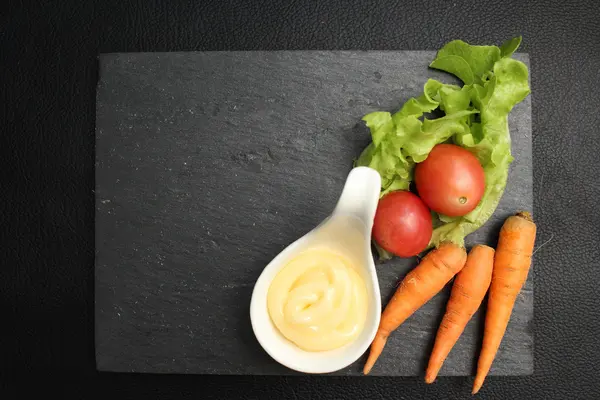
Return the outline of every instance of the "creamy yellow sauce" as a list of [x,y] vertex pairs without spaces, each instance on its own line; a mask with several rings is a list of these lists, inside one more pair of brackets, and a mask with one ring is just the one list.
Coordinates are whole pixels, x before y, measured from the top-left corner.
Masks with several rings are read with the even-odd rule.
[[281,334],[302,349],[309,351],[323,351],[336,349],[354,340],[362,330],[367,316],[367,294],[364,282],[349,259],[327,248],[313,248],[302,252],[288,262],[276,276],[269,288],[267,301],[270,317]]

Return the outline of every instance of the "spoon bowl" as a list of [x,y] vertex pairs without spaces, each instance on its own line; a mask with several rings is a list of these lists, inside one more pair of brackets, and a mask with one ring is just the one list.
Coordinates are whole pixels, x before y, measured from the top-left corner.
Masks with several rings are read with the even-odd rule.
[[[373,221],[379,198],[381,179],[377,171],[367,167],[356,167],[349,173],[341,195],[331,215],[315,228],[288,246],[266,266],[254,286],[250,307],[251,324],[257,340],[268,354],[279,363],[291,369],[306,373],[327,373],[337,371],[355,362],[369,347],[377,331],[381,313],[380,291],[371,249],[371,233]],[[272,321],[268,312],[267,299],[270,284],[281,269],[292,257],[309,248],[324,245],[352,260],[357,272],[364,282],[367,293],[367,314],[362,331],[352,342],[333,350],[313,352],[302,349],[282,335]]]

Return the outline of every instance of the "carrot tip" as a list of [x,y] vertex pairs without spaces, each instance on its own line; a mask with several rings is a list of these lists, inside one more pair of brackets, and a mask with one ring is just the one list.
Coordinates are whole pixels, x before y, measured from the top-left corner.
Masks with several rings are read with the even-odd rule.
[[385,334],[378,331],[371,345],[371,349],[368,357],[364,367],[363,368],[363,372],[366,376],[369,373],[376,362],[382,351],[384,347],[388,336]]
[[472,394],[474,395],[478,393],[481,388],[483,384],[483,379],[476,378],[474,383],[473,385]]
[[377,357],[373,357],[370,355],[364,367],[363,368],[363,374],[365,375],[369,374],[371,370],[375,363]]
[[514,214],[517,216],[525,219],[531,222],[533,222],[533,218],[530,212],[525,211],[521,211]]

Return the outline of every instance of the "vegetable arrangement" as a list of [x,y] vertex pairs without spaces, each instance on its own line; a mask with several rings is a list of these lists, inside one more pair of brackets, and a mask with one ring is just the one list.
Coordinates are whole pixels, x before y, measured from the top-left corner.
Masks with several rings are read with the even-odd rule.
[[[464,238],[484,225],[495,211],[505,189],[510,165],[513,160],[508,122],[509,112],[530,93],[527,66],[511,57],[522,41],[518,36],[498,46],[474,46],[458,40],[447,43],[438,53],[430,67],[451,73],[463,81],[463,86],[450,85],[431,79],[426,82],[422,96],[411,98],[395,113],[373,112],[363,118],[371,133],[372,141],[355,162],[355,166],[367,166],[377,170],[382,178],[380,200],[374,221],[372,239],[382,261],[394,256],[409,257],[430,250],[421,261],[401,282],[382,314],[379,328],[363,371],[368,375],[383,350],[388,336],[416,311],[439,292],[455,277],[444,317],[439,327],[425,376],[426,383],[433,382],[448,355],[487,294],[488,298],[483,344],[479,358],[473,393],[480,389],[495,357],[511,315],[515,300],[528,276],[536,233],[536,226],[529,212],[518,212],[504,222],[496,249],[480,244],[466,252]],[[433,112],[442,113],[440,117],[430,119],[425,115]]]
[[[465,83],[462,87],[444,83],[431,79],[426,82],[422,96],[409,99],[397,113],[374,112],[362,117],[371,132],[372,140],[355,162],[355,166],[368,166],[378,171],[382,178],[381,197],[398,190],[409,190],[415,174],[415,165],[425,161],[436,145],[448,143],[467,150],[476,157],[484,173],[485,188],[482,197],[473,210],[461,216],[454,216],[433,212],[434,228],[430,241],[424,250],[437,246],[447,240],[460,246],[464,245],[464,237],[481,227],[495,211],[506,185],[509,166],[513,159],[508,124],[508,116],[513,107],[524,99],[530,92],[527,65],[510,57],[520,45],[521,38],[515,38],[499,46],[476,46],[457,40],[448,43],[439,52],[430,67],[454,74]],[[378,245],[380,259],[390,259],[394,254]],[[433,119],[425,118],[423,114],[441,110],[445,115]]]

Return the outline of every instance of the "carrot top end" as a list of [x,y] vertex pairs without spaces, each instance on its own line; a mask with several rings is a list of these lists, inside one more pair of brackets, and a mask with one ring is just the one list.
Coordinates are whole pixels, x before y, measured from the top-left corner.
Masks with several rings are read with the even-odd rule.
[[515,215],[519,217],[523,218],[531,222],[535,222],[533,220],[532,214],[530,212],[524,211],[520,211],[515,214]]

